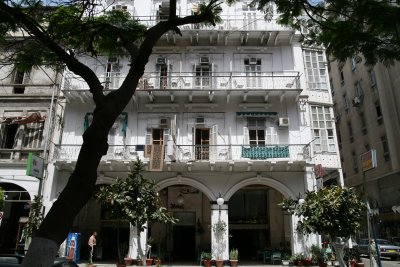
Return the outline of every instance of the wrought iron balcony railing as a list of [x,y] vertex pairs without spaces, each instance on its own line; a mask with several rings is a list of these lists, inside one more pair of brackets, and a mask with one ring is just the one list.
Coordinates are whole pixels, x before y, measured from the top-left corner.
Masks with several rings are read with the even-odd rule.
[[[294,72],[271,72],[247,73],[228,73],[218,72],[202,73],[202,76],[196,76],[196,73],[171,72],[166,76],[160,76],[160,73],[152,72],[148,72],[143,75],[139,82],[137,89],[142,90],[172,90],[176,89],[199,90],[215,90],[266,89],[273,90],[300,89],[300,73]],[[86,82],[78,77],[68,73],[66,76],[63,90],[88,90],[89,88]],[[126,76],[114,75],[99,76],[100,81],[104,84],[105,89],[111,90],[119,88]]]
[[[229,145],[176,145],[170,142],[164,146],[164,153],[163,157],[164,161],[176,161],[180,162],[197,161],[233,161],[278,159],[287,159],[290,161],[304,161],[308,160],[310,156],[307,150],[305,149],[306,145],[300,144],[276,144],[257,146]],[[144,152],[148,149],[143,145],[110,145],[106,155],[103,156],[103,160],[134,160],[138,157],[143,160],[152,156]],[[81,145],[61,145],[56,147],[54,155],[54,160],[67,161],[73,161],[77,159]]]
[[[292,30],[277,23],[277,15],[272,15],[266,20],[265,14],[254,12],[243,12],[243,14],[233,15],[221,15],[222,22],[217,24],[216,26],[201,24],[179,26],[181,30],[212,30],[235,31],[275,31]],[[165,18],[158,16],[135,16],[141,23],[149,27],[153,26],[157,23],[161,21],[165,20]]]

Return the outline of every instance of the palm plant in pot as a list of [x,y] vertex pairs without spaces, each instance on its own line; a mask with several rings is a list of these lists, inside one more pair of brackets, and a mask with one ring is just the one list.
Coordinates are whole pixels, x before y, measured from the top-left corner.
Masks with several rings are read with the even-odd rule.
[[204,266],[205,267],[210,267],[211,265],[211,258],[212,260],[211,253],[209,252],[202,252],[201,256]]
[[[166,213],[166,208],[162,207],[160,203],[155,182],[145,179],[142,174],[144,166],[142,162],[138,159],[133,162],[133,166],[132,171],[126,179],[121,178],[117,178],[115,183],[101,188],[96,197],[102,204],[109,208],[113,217],[119,220],[127,221],[135,227],[136,227],[138,240],[140,239],[140,233],[145,229],[147,221],[148,222],[175,223],[176,221],[173,217]],[[145,259],[147,248],[142,248],[138,244],[138,254],[145,264]],[[125,253],[118,254],[118,264],[124,264],[124,259]],[[119,246],[119,236],[117,236],[117,246]]]
[[229,253],[229,255],[230,263],[231,267],[236,267],[238,264],[238,249],[231,249]]
[[222,267],[224,262],[223,257],[223,253],[225,249],[224,235],[227,229],[227,225],[225,221],[218,219],[218,221],[214,224],[213,224],[212,228],[216,242],[215,253],[215,257],[216,267]]
[[342,252],[344,245],[344,241],[347,240],[359,230],[361,226],[361,221],[365,212],[366,205],[361,196],[352,189],[335,186],[322,188],[318,191],[307,192],[303,203],[299,203],[292,199],[286,199],[280,204],[284,210],[299,217],[299,222],[297,226],[297,232],[305,234],[315,233],[324,235],[329,238],[335,249],[340,266],[346,266],[343,260]]

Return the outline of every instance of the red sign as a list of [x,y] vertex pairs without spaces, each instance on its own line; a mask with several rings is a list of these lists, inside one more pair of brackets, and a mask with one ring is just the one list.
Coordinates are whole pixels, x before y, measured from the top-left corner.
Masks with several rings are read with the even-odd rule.
[[324,175],[324,171],[322,167],[322,164],[318,164],[315,166],[314,173],[315,171],[315,176],[318,178],[322,178]]
[[376,150],[373,149],[366,152],[361,155],[362,168],[363,173],[364,172],[377,167]]

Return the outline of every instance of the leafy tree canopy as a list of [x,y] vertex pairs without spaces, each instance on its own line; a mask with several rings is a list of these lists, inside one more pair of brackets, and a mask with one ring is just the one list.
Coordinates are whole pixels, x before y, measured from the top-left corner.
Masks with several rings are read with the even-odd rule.
[[[343,62],[347,59],[360,54],[364,56],[367,64],[374,64],[379,61],[389,65],[396,60],[400,60],[400,6],[398,1],[388,0],[362,0],[364,1],[353,0],[253,0],[251,4],[267,14],[271,12],[272,7],[271,3],[275,3],[279,17],[279,22],[283,24],[300,30],[304,28],[308,30],[308,34],[303,36],[305,45],[316,46],[322,46],[326,48],[328,53],[338,60]],[[228,2],[234,2],[237,0],[228,0]]]
[[142,232],[146,222],[152,222],[175,223],[175,219],[165,212],[166,208],[161,206],[160,200],[157,191],[158,191],[155,182],[145,179],[141,173],[143,172],[143,164],[139,159],[133,163],[133,170],[126,179],[121,178],[117,178],[116,182],[108,186],[103,186],[96,195],[96,198],[107,207],[109,208],[113,217],[118,219],[127,220],[133,225],[137,226]]
[[[149,30],[137,19],[126,12],[119,10],[106,11],[107,6],[100,0],[89,1],[85,0],[59,1],[54,2],[50,5],[45,6],[44,2],[35,0],[9,1],[1,0],[0,7],[0,42],[4,49],[13,52],[0,60],[4,63],[15,62],[20,70],[26,70],[33,66],[49,65],[59,68],[65,65],[66,57],[60,57],[60,53],[53,49],[56,45],[75,57],[85,55],[93,56],[102,55],[127,56],[134,57],[138,51],[138,47]],[[203,15],[208,18],[200,21],[205,24],[214,24],[221,21],[219,14],[221,10],[219,2],[214,0],[209,3],[202,3],[199,7],[198,15]],[[26,25],[31,22],[38,29],[33,29]],[[175,27],[175,31],[180,34],[179,28]],[[51,44],[44,45],[47,41]]]
[[315,233],[327,235],[333,240],[337,237],[343,237],[347,239],[354,234],[360,229],[362,219],[365,218],[365,203],[357,192],[352,189],[346,188],[342,188],[338,186],[326,187],[318,191],[307,192],[305,196],[304,203],[299,203],[292,199],[286,199],[280,204],[284,210],[288,211],[292,214],[299,216],[300,220],[297,226],[297,231],[306,234]]

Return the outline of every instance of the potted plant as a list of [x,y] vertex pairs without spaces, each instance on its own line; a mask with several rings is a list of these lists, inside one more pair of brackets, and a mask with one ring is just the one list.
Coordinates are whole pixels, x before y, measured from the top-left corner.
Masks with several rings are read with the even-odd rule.
[[290,253],[286,252],[284,252],[282,256],[282,265],[287,266],[290,264]]
[[[177,222],[172,216],[165,212],[166,208],[162,207],[160,203],[155,182],[145,179],[142,174],[144,167],[143,163],[138,159],[133,163],[133,167],[131,172],[126,179],[121,178],[117,178],[115,182],[111,185],[102,187],[95,197],[104,205],[110,209],[112,217],[117,218],[118,222],[124,219],[136,227],[138,240],[140,240],[140,234],[145,228],[145,224],[153,222],[173,223]],[[147,253],[147,248],[143,249],[138,244],[138,255],[144,260]],[[122,263],[125,264],[124,257],[126,255],[126,251],[122,251],[118,248],[119,252],[123,253],[118,255],[118,264]],[[119,247],[119,226],[117,229],[117,244]]]
[[142,266],[143,264],[142,258],[140,256],[138,251],[137,255],[136,264],[138,266]]
[[314,243],[311,247],[311,258],[313,265],[319,266],[321,267],[325,267],[327,266],[326,259],[324,256],[324,254],[322,248],[321,248],[316,245]]
[[222,267],[224,261],[222,257],[225,246],[224,242],[224,235],[227,229],[227,225],[225,221],[219,219],[216,223],[212,225],[212,229],[216,241],[215,246],[215,257],[216,267]]
[[126,255],[124,259],[125,263],[127,266],[131,266],[133,263],[133,259],[127,255]]
[[299,217],[299,222],[297,226],[297,232],[305,234],[316,233],[324,235],[328,237],[333,245],[336,254],[341,266],[345,266],[342,254],[344,246],[344,241],[347,240],[359,230],[361,226],[361,221],[364,217],[366,205],[363,199],[352,189],[335,186],[325,187],[318,191],[307,192],[304,201],[300,203],[292,199],[286,199],[280,204],[284,210]]
[[210,267],[211,265],[211,253],[207,252],[202,252],[201,256],[202,262],[203,260],[204,267]]
[[231,267],[236,267],[238,264],[238,249],[231,249],[229,253],[229,255],[230,263]]
[[28,222],[25,226],[22,231],[22,238],[25,239],[25,248],[27,249],[29,246],[31,238],[34,237],[35,233],[39,227],[44,218],[43,215],[42,209],[43,205],[42,202],[42,198],[37,196],[34,196],[34,200],[31,204]]
[[292,255],[290,259],[290,260],[293,264],[295,266],[304,266],[304,265],[306,258],[304,254],[302,253],[297,253],[293,255]]

